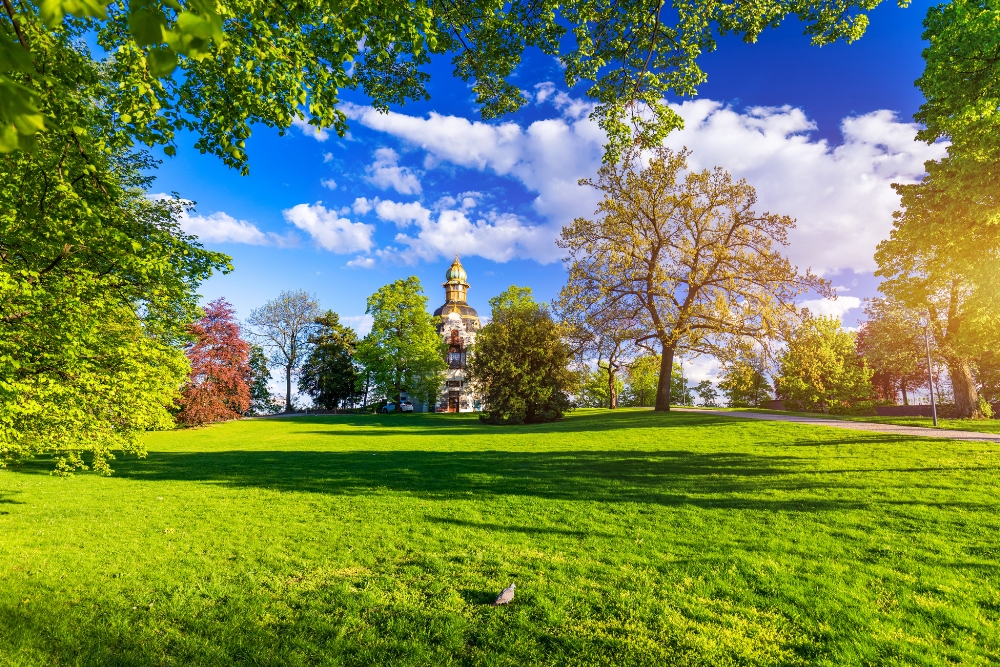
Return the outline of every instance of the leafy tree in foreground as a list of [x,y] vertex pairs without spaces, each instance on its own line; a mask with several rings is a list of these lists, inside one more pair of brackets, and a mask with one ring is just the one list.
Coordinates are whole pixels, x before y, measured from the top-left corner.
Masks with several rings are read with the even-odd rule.
[[727,407],[752,407],[759,408],[772,398],[769,384],[761,367],[761,361],[743,358],[726,363],[723,368],[722,378],[719,383],[719,387],[726,399]]
[[[715,49],[718,36],[739,35],[749,43],[790,14],[804,22],[806,33],[816,45],[859,39],[867,25],[866,13],[881,0],[823,0],[762,4],[699,0],[678,6],[627,0],[607,6],[575,0],[543,4],[533,0],[520,0],[500,5],[482,0],[452,1],[364,0],[350,4],[310,0],[294,3],[254,3],[238,0],[198,0],[110,3],[105,0],[48,0],[36,4],[16,0],[5,2],[0,25],[4,56],[0,66],[0,124],[0,151],[30,145],[37,133],[68,124],[71,117],[49,113],[47,78],[60,55],[37,48],[40,43],[73,28],[93,37],[109,57],[103,70],[110,89],[105,103],[138,142],[165,145],[170,153],[178,131],[193,130],[197,149],[218,155],[229,165],[246,170],[245,142],[255,124],[287,129],[295,118],[308,116],[311,123],[345,133],[352,107],[341,104],[340,91],[362,89],[377,109],[429,97],[425,68],[434,55],[451,55],[455,75],[471,84],[484,118],[494,118],[520,108],[527,100],[511,80],[527,46],[559,59],[569,87],[585,81],[588,95],[597,105],[593,114],[610,139],[609,163],[635,138],[649,148],[682,123],[664,100],[673,95],[692,96],[707,77],[697,64],[698,56]],[[69,91],[75,101],[87,100],[87,90]]]
[[479,417],[483,422],[494,424],[516,424],[550,422],[560,419],[570,406],[568,393],[575,384],[574,374],[570,371],[571,349],[562,336],[562,328],[554,321],[545,305],[534,301],[530,288],[512,287],[490,300],[492,320],[479,331],[469,361],[468,369],[470,378],[483,395],[487,412]]
[[359,395],[358,386],[359,376],[355,365],[354,356],[357,343],[357,335],[351,327],[341,324],[338,314],[329,310],[316,320],[318,328],[312,339],[312,350],[299,375],[299,390],[311,396],[316,404],[328,410],[333,410],[344,406]]
[[653,151],[645,168],[637,153],[631,153],[622,163],[602,165],[597,181],[583,181],[604,193],[595,220],[579,218],[563,229],[559,245],[568,250],[569,278],[559,300],[607,302],[613,311],[642,313],[646,331],[639,341],[659,345],[662,357],[654,409],[669,410],[671,370],[678,347],[725,358],[734,340],[774,338],[799,318],[793,298],[811,289],[828,295],[828,283],[808,271],[802,275],[773,245],[786,243],[787,231],[795,225],[791,217],[755,212],[756,191],[743,180],[736,182],[721,168],[699,172],[687,171],[687,153],[660,147]]
[[956,417],[977,418],[985,415],[973,374],[974,358],[996,338],[997,308],[1000,304],[1000,282],[988,268],[1000,262],[1000,249],[993,249],[984,237],[993,228],[979,228],[974,234],[981,239],[973,253],[973,246],[963,246],[959,237],[969,221],[965,219],[947,220],[923,198],[930,190],[910,190],[903,197],[904,209],[896,215],[890,238],[879,244],[875,257],[879,267],[876,275],[885,278],[879,289],[888,297],[907,309],[926,317],[937,354],[945,360],[953,391]]
[[299,369],[311,350],[311,337],[316,328],[316,320],[320,313],[318,304],[307,292],[299,291],[285,291],[261,307],[252,311],[247,321],[255,330],[255,335],[264,347],[270,349],[270,362],[284,370],[286,388],[285,411],[289,413],[293,409],[291,391],[293,376]]
[[780,371],[775,380],[778,395],[788,407],[799,410],[841,413],[860,408],[863,401],[869,401],[874,393],[870,383],[871,372],[857,352],[854,333],[844,330],[836,317],[809,317],[796,330],[787,342],[787,347],[779,357]]
[[357,357],[366,371],[371,374],[371,383],[377,392],[399,404],[403,391],[432,405],[443,380],[443,373],[446,368],[444,357],[444,344],[435,327],[427,310],[427,298],[417,277],[412,276],[384,286],[368,298],[366,312],[374,317],[371,332],[357,345]]
[[[152,200],[146,197],[155,163],[149,156],[132,150],[132,140],[112,111],[102,103],[112,91],[82,45],[85,33],[71,24],[54,33],[22,25],[22,34],[30,41],[33,57],[46,64],[45,77],[34,76],[29,84],[45,93],[38,101],[46,117],[56,119],[31,141],[31,149],[6,154],[0,161],[0,463],[42,452],[56,452],[61,471],[82,465],[81,452],[93,453],[92,467],[108,474],[111,450],[142,453],[140,434],[147,429],[172,427],[170,412],[189,369],[182,348],[188,341],[187,326],[198,317],[196,287],[214,271],[229,269],[227,256],[205,250],[178,226],[183,203],[171,198]],[[14,42],[11,23],[0,14],[0,52]],[[7,111],[18,106],[18,99],[0,91],[0,107]]]
[[250,346],[241,336],[240,327],[234,316],[236,312],[225,299],[221,298],[207,304],[201,319],[191,325],[190,330],[196,341],[186,350],[191,367],[189,378],[182,392],[181,409],[177,415],[178,422],[188,425],[199,425],[240,418],[249,408],[251,401],[250,388],[247,381],[251,371],[249,366]]

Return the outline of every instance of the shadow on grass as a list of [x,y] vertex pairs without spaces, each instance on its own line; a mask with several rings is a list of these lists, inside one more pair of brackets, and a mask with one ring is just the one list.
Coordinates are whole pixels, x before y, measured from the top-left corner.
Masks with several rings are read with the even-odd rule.
[[679,451],[500,452],[370,451],[336,452],[298,451],[154,452],[142,461],[119,461],[116,473],[118,477],[146,481],[185,481],[211,483],[235,488],[258,487],[271,490],[346,495],[362,495],[386,491],[404,492],[435,499],[467,499],[471,497],[521,496],[594,502],[638,502],[670,506],[687,505],[716,509],[811,510],[855,508],[864,503],[828,498],[774,497],[774,492],[807,492],[819,489],[865,489],[862,483],[803,475],[805,462],[798,458],[740,453],[702,453]]
[[508,525],[461,520],[445,517],[427,516],[426,520],[430,522],[483,530],[491,532],[512,532],[533,535],[558,535],[583,538],[590,537],[596,537],[614,539],[618,535],[590,530],[571,530],[556,528],[513,525]]

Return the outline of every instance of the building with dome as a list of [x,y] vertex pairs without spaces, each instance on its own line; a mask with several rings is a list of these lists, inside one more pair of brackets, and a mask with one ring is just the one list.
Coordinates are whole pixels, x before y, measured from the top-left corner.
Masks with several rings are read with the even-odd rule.
[[473,391],[467,380],[466,366],[468,349],[473,343],[480,326],[478,314],[465,300],[469,286],[466,273],[457,255],[446,273],[445,292],[446,302],[433,312],[437,325],[437,329],[447,345],[446,361],[448,365],[446,379],[439,394],[436,412],[467,412],[481,409],[480,397]]

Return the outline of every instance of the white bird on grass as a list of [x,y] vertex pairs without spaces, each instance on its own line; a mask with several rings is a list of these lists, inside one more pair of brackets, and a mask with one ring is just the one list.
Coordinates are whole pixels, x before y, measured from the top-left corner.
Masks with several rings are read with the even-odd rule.
[[494,602],[494,606],[510,603],[514,598],[515,584],[512,583],[511,585],[503,590]]

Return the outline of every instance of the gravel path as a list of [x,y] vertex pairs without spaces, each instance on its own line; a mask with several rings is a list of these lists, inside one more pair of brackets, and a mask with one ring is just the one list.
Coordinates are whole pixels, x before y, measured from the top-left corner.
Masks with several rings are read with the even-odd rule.
[[671,408],[671,410],[694,413],[705,413],[725,417],[743,418],[801,423],[818,426],[877,432],[908,436],[939,438],[956,440],[1000,442],[1000,434],[930,428],[866,422],[860,422],[828,418],[748,412],[739,412],[699,409],[679,408]]

